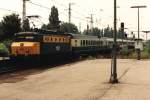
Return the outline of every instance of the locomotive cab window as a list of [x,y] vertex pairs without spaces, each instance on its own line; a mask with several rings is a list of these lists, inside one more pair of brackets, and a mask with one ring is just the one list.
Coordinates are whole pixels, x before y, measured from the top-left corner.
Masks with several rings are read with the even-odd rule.
[[16,36],[15,39],[15,41],[35,41],[37,39],[33,36]]

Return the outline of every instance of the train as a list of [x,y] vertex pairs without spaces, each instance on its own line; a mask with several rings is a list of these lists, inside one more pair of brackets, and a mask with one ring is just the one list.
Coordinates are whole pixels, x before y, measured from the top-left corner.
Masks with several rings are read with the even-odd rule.
[[[15,34],[15,38],[11,45],[11,57],[16,58],[40,58],[45,58],[50,57],[52,58],[58,56],[76,56],[92,54],[106,54],[111,53],[113,45],[113,38],[102,37],[98,36],[92,36],[80,34],[67,33],[54,31],[46,30],[35,30],[37,31],[25,32],[20,32]],[[119,49],[126,45],[127,46],[130,48],[134,48],[134,42],[133,40],[117,39],[117,48]]]

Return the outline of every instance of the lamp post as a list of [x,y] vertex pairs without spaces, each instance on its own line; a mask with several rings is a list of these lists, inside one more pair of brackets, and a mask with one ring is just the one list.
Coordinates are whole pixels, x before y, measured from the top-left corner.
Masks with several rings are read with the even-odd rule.
[[[138,10],[138,42],[139,44],[140,34],[139,36],[140,31],[140,27],[139,29],[140,24],[139,17],[139,9],[142,8],[146,8],[146,6],[131,6],[131,8],[137,8]],[[140,49],[141,48],[137,49],[137,60],[140,60],[140,54],[141,56],[140,51],[141,53]]]
[[26,18],[26,1],[30,1],[28,0],[23,0],[23,5],[22,16],[23,22]]
[[69,11],[68,11],[69,23],[71,23],[71,9],[72,11],[71,6],[75,4],[76,3],[69,3]]
[[117,53],[116,55],[117,46],[116,48],[117,44],[116,38],[117,28],[117,9],[116,2],[117,4],[116,0],[114,0],[114,30],[113,34],[114,38],[113,50],[112,54],[112,58],[111,71],[110,83],[114,84],[117,83],[118,83],[117,74],[117,65],[116,67],[117,62],[116,58],[118,57],[116,57]]

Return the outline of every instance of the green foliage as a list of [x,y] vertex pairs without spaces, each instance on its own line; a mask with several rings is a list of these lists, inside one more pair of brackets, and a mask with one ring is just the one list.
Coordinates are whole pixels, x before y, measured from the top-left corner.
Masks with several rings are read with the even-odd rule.
[[78,33],[78,29],[77,26],[73,25],[75,24],[69,23],[63,23],[62,25],[61,23],[60,30],[60,31],[64,32],[73,33]]
[[4,40],[3,39],[4,34],[2,28],[2,23],[0,21],[0,41]]
[[144,52],[146,52],[150,54],[150,44],[147,44],[144,48]]
[[2,43],[0,43],[0,55],[8,55],[9,51],[7,47]]
[[141,52],[141,58],[144,59],[149,59],[150,57],[150,53],[146,52]]
[[123,33],[121,29],[122,28],[120,28],[117,33],[117,38],[121,39],[125,39],[126,37],[126,33],[125,32]]
[[104,28],[104,37],[107,37],[112,38],[113,36],[113,29],[108,26],[109,27]]
[[30,31],[30,27],[29,20],[27,19],[23,21],[23,29],[21,30],[26,31]]
[[2,23],[2,28],[1,26],[2,29],[3,34],[4,32],[5,37],[12,37],[14,34],[15,33],[19,32],[21,29],[21,18],[20,20],[19,15],[13,14],[3,17],[3,19],[1,23]]
[[51,9],[51,12],[49,16],[49,23],[47,24],[43,24],[41,28],[41,29],[52,30],[60,30],[60,24],[59,17],[58,10],[54,5]]
[[51,9],[51,14],[49,16],[49,24],[47,26],[48,29],[54,29],[58,30],[60,27],[59,23],[60,25],[59,17],[58,10],[54,5]]
[[[141,54],[141,59],[150,59],[150,54],[148,52],[142,51]],[[137,59],[137,52],[132,52],[128,57],[128,58],[133,59]]]
[[0,38],[3,34],[4,36],[2,28],[2,23],[0,21]]
[[84,30],[83,34],[96,36],[101,36],[102,38],[103,34],[103,30],[99,29],[96,27],[95,28],[88,30]]
[[41,27],[41,29],[48,29],[46,24],[43,24]]
[[125,46],[120,50],[120,54],[123,55],[129,55],[130,51],[129,52],[128,46]]

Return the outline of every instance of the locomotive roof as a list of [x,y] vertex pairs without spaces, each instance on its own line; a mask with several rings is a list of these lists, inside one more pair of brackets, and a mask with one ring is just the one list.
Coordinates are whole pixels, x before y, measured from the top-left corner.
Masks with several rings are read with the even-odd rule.
[[78,34],[69,33],[72,37],[72,38],[76,39],[80,38],[82,39],[85,38],[83,39],[87,38],[94,39],[99,37],[97,36],[92,36],[88,35]]
[[17,35],[35,35],[33,36],[37,35],[35,36],[39,35],[37,36],[48,35],[68,35],[70,34],[65,34],[61,32],[57,32],[47,31],[41,31],[39,32],[21,32],[14,34]]

